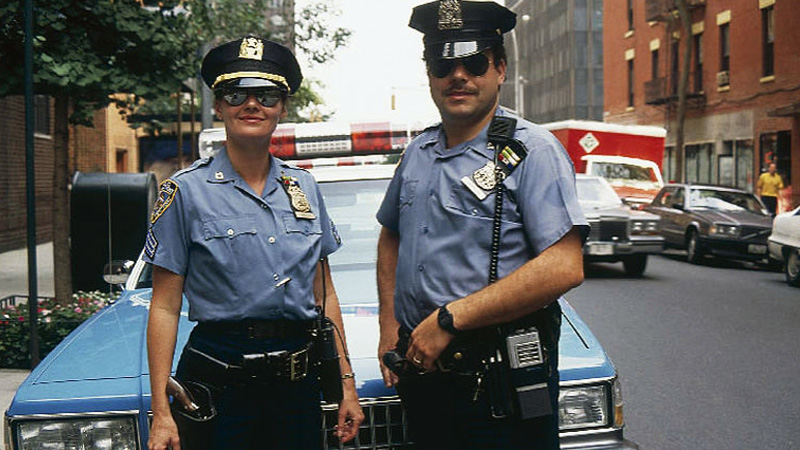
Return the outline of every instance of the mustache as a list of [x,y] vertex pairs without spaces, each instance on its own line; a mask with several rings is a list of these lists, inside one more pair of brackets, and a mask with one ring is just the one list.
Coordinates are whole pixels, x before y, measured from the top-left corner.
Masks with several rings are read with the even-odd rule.
[[464,93],[472,95],[477,93],[477,89],[469,88],[459,82],[458,84],[452,84],[443,91],[443,95],[450,95],[454,93]]

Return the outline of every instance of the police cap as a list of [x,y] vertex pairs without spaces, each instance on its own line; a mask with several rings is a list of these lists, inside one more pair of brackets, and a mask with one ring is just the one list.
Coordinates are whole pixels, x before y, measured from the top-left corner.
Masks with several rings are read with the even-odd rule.
[[441,0],[414,7],[408,26],[424,33],[425,59],[451,59],[464,57],[481,52],[494,44],[503,42],[503,34],[513,29],[516,23],[516,14],[503,6],[491,1],[475,1]]
[[222,44],[210,50],[203,60],[201,68],[201,75],[206,84],[212,89],[222,86],[263,87],[274,86],[290,94],[294,94],[300,85],[303,78],[298,62],[292,52],[286,47],[277,43],[250,35],[243,38]]

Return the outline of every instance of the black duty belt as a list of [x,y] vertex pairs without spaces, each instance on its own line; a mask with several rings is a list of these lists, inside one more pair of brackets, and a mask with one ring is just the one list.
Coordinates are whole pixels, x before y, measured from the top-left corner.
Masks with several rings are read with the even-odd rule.
[[308,373],[311,363],[311,344],[309,343],[298,349],[248,354],[242,355],[242,360],[237,364],[226,363],[188,345],[184,351],[189,367],[189,372],[204,381],[216,386],[257,382],[280,381],[295,381],[304,379]]
[[198,333],[226,336],[246,337],[252,339],[287,339],[307,337],[313,325],[312,321],[268,320],[246,320],[242,321],[225,321],[203,322],[199,323],[196,327]]

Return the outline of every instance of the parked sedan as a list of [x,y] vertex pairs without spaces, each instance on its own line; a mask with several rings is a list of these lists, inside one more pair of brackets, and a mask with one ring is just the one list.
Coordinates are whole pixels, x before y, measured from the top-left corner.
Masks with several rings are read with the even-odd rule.
[[608,182],[603,177],[577,174],[576,181],[578,200],[591,227],[591,231],[583,249],[584,260],[588,262],[622,262],[627,276],[641,276],[644,272],[649,254],[660,254],[663,250],[663,240],[658,231],[659,216],[641,211],[633,210],[626,206]]
[[768,239],[768,244],[770,256],[776,260],[783,262],[786,281],[790,286],[800,287],[800,206],[792,211],[783,213],[776,216],[773,222],[772,233]]
[[767,240],[772,228],[772,219],[765,207],[755,195],[738,189],[714,186],[683,184],[671,184],[664,187],[649,206],[644,209],[661,217],[660,230],[665,240],[665,246],[687,249],[687,260],[692,263],[699,263],[708,255],[732,259],[756,261],[764,264],[768,263]]

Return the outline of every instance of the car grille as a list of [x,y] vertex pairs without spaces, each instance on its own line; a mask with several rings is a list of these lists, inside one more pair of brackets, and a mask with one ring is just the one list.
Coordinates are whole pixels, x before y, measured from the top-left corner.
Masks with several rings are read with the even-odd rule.
[[603,241],[626,242],[629,240],[628,233],[628,221],[600,221],[598,222],[592,222],[589,239],[593,241]]
[[345,444],[340,443],[337,437],[333,434],[337,423],[337,412],[336,405],[323,405],[323,449],[408,449],[413,448],[408,436],[406,415],[398,398],[376,400],[362,400],[361,404],[365,417],[360,427],[359,432],[355,439]]
[[771,230],[770,228],[756,227],[749,227],[745,226],[741,228],[740,236],[745,240],[761,242],[766,242]]

